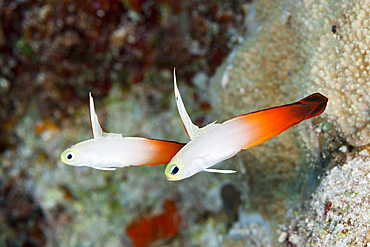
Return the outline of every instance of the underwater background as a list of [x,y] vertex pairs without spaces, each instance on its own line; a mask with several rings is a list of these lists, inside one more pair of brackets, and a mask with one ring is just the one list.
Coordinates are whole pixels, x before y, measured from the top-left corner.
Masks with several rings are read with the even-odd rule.
[[[2,0],[0,7],[0,246],[309,246],[370,246],[370,156],[369,152],[370,134],[370,1],[286,0],[223,1],[115,0],[38,0]],[[88,92],[92,92],[98,117],[104,130],[129,136],[137,136],[175,141],[185,143],[189,141],[177,112],[173,89],[173,68],[176,68],[178,85],[188,112],[196,126],[203,126],[216,120],[220,123],[241,114],[293,102],[317,91],[330,99],[326,111],[321,115],[298,125],[261,145],[239,153],[234,157],[218,164],[216,168],[237,170],[236,174],[217,174],[202,172],[190,178],[177,182],[167,181],[164,172],[165,165],[120,168],[115,171],[101,171],[90,168],[67,166],[60,161],[60,153],[71,145],[92,138],[89,116]]]

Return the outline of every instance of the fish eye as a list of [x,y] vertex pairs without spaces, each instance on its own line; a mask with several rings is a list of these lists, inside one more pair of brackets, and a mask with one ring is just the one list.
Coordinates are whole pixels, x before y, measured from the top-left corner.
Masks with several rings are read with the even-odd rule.
[[74,160],[75,156],[76,155],[72,152],[70,151],[66,153],[65,156],[65,157],[67,161],[71,161]]
[[178,174],[179,170],[179,167],[176,165],[172,165],[170,169],[170,173],[173,175],[174,175]]

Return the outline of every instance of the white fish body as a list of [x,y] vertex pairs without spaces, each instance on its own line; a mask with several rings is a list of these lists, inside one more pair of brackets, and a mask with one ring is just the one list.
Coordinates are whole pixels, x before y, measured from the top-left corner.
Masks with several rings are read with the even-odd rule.
[[[216,124],[216,121],[213,122],[201,128],[193,124],[187,112],[183,103],[182,98],[178,89],[176,77],[175,73],[175,69],[174,72],[174,85],[175,97],[178,110],[181,120],[184,126],[184,128],[188,135],[191,140],[191,141],[201,136],[209,131],[219,127],[222,125],[220,124]],[[210,166],[205,167],[205,165],[197,167],[200,171],[214,172],[221,173],[234,173],[237,171],[229,170],[207,169],[206,168]],[[205,150],[207,149],[203,149],[201,150]]]
[[168,163],[171,159],[183,145],[175,142],[171,142],[138,137],[124,137],[120,134],[111,133],[107,133],[103,131],[98,121],[98,118],[95,112],[93,99],[90,92],[90,115],[92,130],[94,138],[71,146],[61,154],[61,161],[67,165],[78,166],[86,166],[101,170],[114,170],[118,167],[123,167],[133,165],[151,165]]
[[[202,171],[225,173],[232,173],[236,171],[229,170],[207,169],[208,168],[235,155],[242,149],[246,139],[249,138],[244,126],[239,124],[231,122],[227,124],[226,122],[208,131],[201,136],[185,145],[169,163],[177,165],[181,163],[181,173],[185,176],[180,178],[183,179]],[[167,178],[171,178],[172,177],[166,174]],[[168,165],[169,169],[173,165]],[[238,139],[234,138],[238,135]]]
[[193,175],[201,171],[228,173],[235,172],[228,170],[223,170],[207,169],[210,167],[237,154],[242,149],[247,149],[257,145],[277,135],[302,121],[313,117],[322,113],[325,109],[327,102],[327,98],[318,93],[313,94],[299,101],[294,103],[246,114],[233,118],[221,124],[212,123],[201,129],[192,124],[189,116],[186,111],[176,84],[176,79],[174,79],[176,100],[180,116],[191,141],[184,146],[172,159],[165,169],[165,174],[168,180],[174,181],[184,179]]

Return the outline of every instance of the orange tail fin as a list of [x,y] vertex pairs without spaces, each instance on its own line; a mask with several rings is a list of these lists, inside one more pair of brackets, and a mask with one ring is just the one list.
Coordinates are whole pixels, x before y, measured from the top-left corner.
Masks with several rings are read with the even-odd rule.
[[328,99],[324,96],[318,93],[315,93],[297,102],[260,111],[249,113],[236,118],[248,125],[250,130],[251,142],[242,149],[247,149],[257,145],[279,134],[293,126],[303,121],[321,114],[325,110]]
[[316,116],[320,114],[325,110],[328,100],[327,98],[319,93],[316,93],[311,95],[293,104],[300,104],[298,103],[304,104],[311,105],[314,107],[313,108],[302,121]]

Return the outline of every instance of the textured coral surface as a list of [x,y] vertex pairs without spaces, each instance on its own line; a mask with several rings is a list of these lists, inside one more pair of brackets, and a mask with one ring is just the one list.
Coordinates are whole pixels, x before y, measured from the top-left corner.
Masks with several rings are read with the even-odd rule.
[[[261,25],[252,36],[238,49],[217,80],[217,84],[221,84],[223,89],[228,89],[229,93],[222,93],[223,103],[227,103],[224,110],[235,105],[246,107],[265,106],[267,102],[274,103],[319,91],[327,96],[330,100],[326,114],[330,123],[334,124],[337,131],[341,133],[351,145],[364,145],[370,143],[370,124],[369,105],[370,101],[369,80],[370,67],[369,52],[370,39],[369,33],[369,1],[322,1],[284,1],[284,4],[271,2],[259,1],[255,2],[255,9],[264,8],[270,15],[266,16],[264,12],[256,12],[255,21],[263,20]],[[273,8],[265,8],[272,5]]]
[[[369,124],[370,114],[369,107],[370,103],[368,39],[369,12],[368,1],[286,1],[282,2],[266,1],[255,1],[248,17],[259,25],[243,44],[236,48],[218,71],[212,85],[212,109],[218,120],[222,121],[232,116],[297,100],[306,95],[316,92],[320,92],[329,98],[328,107],[322,116],[292,129],[268,142],[243,153],[243,158],[237,157],[229,163],[241,170],[240,166],[247,170],[245,176],[238,173],[239,179],[249,180],[251,187],[250,198],[253,206],[257,208],[261,207],[274,214],[296,193],[302,195],[302,188],[314,189],[313,177],[308,176],[318,172],[326,159],[330,156],[321,154],[322,151],[332,149],[329,140],[337,140],[356,146],[368,144],[370,140]],[[328,140],[324,129],[317,128],[317,124],[324,121],[335,128]],[[335,34],[332,30],[335,25]]]
[[308,206],[308,210],[306,214],[297,214],[300,216],[291,218],[296,218],[288,231],[288,240],[297,246],[367,246],[370,242],[370,216],[369,212],[370,208],[369,193],[370,172],[369,167],[369,151],[363,150],[358,158],[352,159],[342,166],[333,168],[330,172],[322,181],[316,192],[313,194]]
[[[315,3],[313,2],[305,2],[304,9],[313,9],[317,8],[317,16],[311,25],[319,25],[322,27],[315,29],[321,34],[318,38],[319,45],[313,49],[313,54],[309,66],[310,74],[308,78],[309,84],[308,91],[319,90],[326,94],[332,101],[327,110],[327,115],[330,122],[334,124],[338,131],[341,131],[348,142],[357,146],[370,143],[370,117],[369,112],[370,95],[369,78],[370,68],[369,63],[370,49],[369,51],[370,41],[370,24],[369,20],[370,12],[369,6],[370,2],[366,1],[340,1],[331,3],[323,1]],[[307,33],[302,35],[309,45],[310,36]],[[335,25],[336,31],[334,35],[328,30]]]

